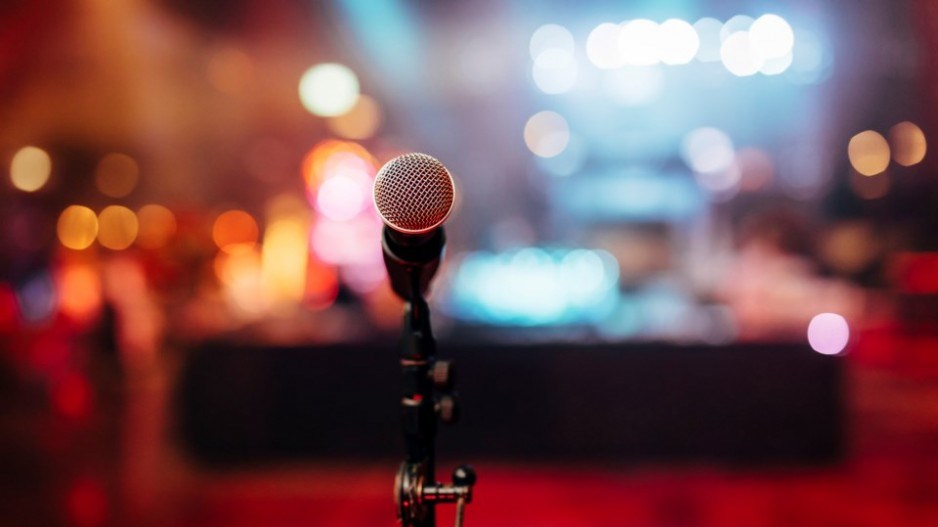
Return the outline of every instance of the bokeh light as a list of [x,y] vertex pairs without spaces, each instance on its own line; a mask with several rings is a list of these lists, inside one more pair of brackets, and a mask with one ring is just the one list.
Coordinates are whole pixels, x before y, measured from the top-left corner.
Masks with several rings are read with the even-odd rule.
[[381,234],[380,220],[375,217],[365,216],[354,221],[340,222],[327,220],[315,221],[310,236],[310,242],[315,255],[325,263],[344,266],[381,262]]
[[648,19],[637,19],[628,22],[621,28],[618,43],[619,53],[626,64],[637,66],[646,66],[660,63],[660,55],[661,37],[659,25]]
[[57,276],[57,287],[60,292],[59,308],[64,315],[81,322],[86,322],[92,319],[100,310],[102,303],[102,287],[99,274],[93,265],[86,263],[71,263],[63,266]]
[[527,122],[524,129],[524,141],[531,152],[538,156],[548,158],[562,153],[569,143],[570,133],[567,121],[558,113],[551,111],[542,111],[531,117]]
[[314,148],[308,156],[304,164],[307,183],[306,195],[309,203],[323,218],[333,222],[346,222],[362,216],[370,215],[377,221],[377,215],[370,203],[371,188],[377,170],[376,163],[367,150],[354,143],[332,141],[323,143]]
[[816,352],[827,355],[836,355],[841,353],[846,347],[850,337],[849,327],[844,317],[835,313],[821,313],[812,318],[808,326],[807,337],[810,345]]
[[866,176],[871,176],[883,172],[888,166],[890,159],[890,148],[885,138],[877,132],[872,130],[867,130],[854,135],[850,140],[848,146],[848,157],[853,168],[858,172]]
[[330,118],[327,122],[330,129],[337,135],[347,138],[360,140],[372,137],[380,126],[382,119],[381,109],[377,101],[366,95],[361,95],[353,107],[347,112],[335,117]]
[[265,232],[262,254],[262,283],[267,294],[276,301],[299,302],[304,296],[307,271],[308,242],[307,222],[300,218],[281,218],[271,223]]
[[156,204],[149,204],[140,208],[137,213],[139,227],[136,243],[140,246],[147,249],[157,249],[166,245],[176,231],[177,225],[175,215],[166,207]]
[[502,253],[477,252],[466,255],[456,267],[451,290],[452,302],[443,306],[457,309],[456,316],[494,324],[520,325],[528,326],[597,320],[610,311],[618,283],[619,269],[614,257],[605,251],[551,249],[536,247],[523,247]]
[[[883,238],[878,236],[873,224],[863,220],[851,220],[838,222],[829,228],[823,238],[823,243],[819,245],[819,255],[825,265],[840,274],[853,274],[862,272],[870,267],[881,254]],[[857,175],[857,178],[867,180],[871,178]]]
[[228,252],[232,250],[232,246],[246,245],[251,246],[258,242],[259,230],[256,220],[248,213],[242,210],[235,209],[224,212],[217,217],[213,224],[212,235],[213,240],[220,250]]
[[13,156],[10,167],[10,178],[14,187],[25,192],[35,192],[44,186],[50,178],[52,165],[50,156],[43,150],[34,146],[26,146],[17,151]]
[[670,65],[676,65],[685,64],[691,61],[697,53],[700,46],[700,39],[693,26],[683,20],[675,19],[668,19],[659,26],[659,42],[660,46],[659,53],[661,62]]
[[98,228],[97,239],[101,245],[111,250],[122,250],[130,246],[136,238],[138,231],[138,221],[134,212],[126,207],[118,205],[111,205],[102,210],[98,217]]
[[306,308],[311,309],[318,310],[327,308],[333,304],[337,297],[339,289],[338,274],[335,268],[322,262],[318,261],[314,258],[310,258],[307,272],[306,283],[306,288],[304,293],[303,304]]
[[793,53],[790,52],[780,57],[769,58],[764,61],[759,69],[759,72],[767,76],[778,75],[788,70],[793,61]]
[[325,117],[334,117],[347,112],[354,106],[360,94],[360,87],[358,79],[354,72],[346,66],[335,63],[325,63],[314,66],[305,72],[301,78],[299,85],[299,96],[304,107],[314,115]]
[[593,29],[588,36],[586,46],[587,59],[595,66],[600,69],[614,69],[622,66],[624,63],[618,49],[618,41],[620,29],[619,25],[611,23],[602,23]]
[[276,305],[284,307],[295,306],[302,300],[305,292],[309,251],[309,221],[308,214],[302,203],[290,195],[283,195],[272,200],[268,207],[268,225],[265,229],[261,257],[261,282],[265,295]]
[[530,40],[529,47],[531,59],[535,61],[544,53],[553,50],[558,50],[566,52],[571,55],[574,53],[575,45],[573,36],[570,31],[561,25],[553,24],[544,24],[534,31]]
[[772,14],[766,14],[755,20],[749,28],[750,44],[753,52],[764,60],[783,57],[792,51],[794,43],[794,34],[792,28],[782,17]]
[[[388,287],[386,282],[387,276],[386,270],[382,260],[376,257],[363,262],[340,267],[340,275],[342,283],[346,285],[350,290],[360,295],[366,295],[373,292],[382,287]],[[379,255],[381,251],[377,251],[370,254]]]
[[749,33],[745,31],[738,31],[725,38],[720,51],[722,61],[727,70],[734,75],[741,77],[751,76],[758,72],[762,66],[764,61],[762,58],[753,52],[751,45]]
[[737,32],[748,32],[755,19],[746,15],[736,15],[727,20],[722,26],[719,34],[721,43],[725,42],[730,36]]
[[726,133],[718,129],[710,127],[704,127],[692,131],[683,139],[681,147],[681,155],[688,166],[694,171],[700,173],[716,173],[726,171],[733,163],[735,154],[733,142]]
[[[560,259],[559,266],[560,275],[567,284],[567,294],[572,303],[581,304],[591,301],[596,293],[614,281],[608,274],[604,261],[599,252],[585,249],[574,249]],[[601,254],[609,256],[607,252]]]
[[87,207],[79,205],[70,205],[60,214],[57,225],[57,232],[60,243],[69,249],[82,250],[88,248],[94,241],[98,232],[98,218],[94,211]]
[[54,283],[48,271],[42,270],[35,273],[19,286],[16,294],[16,298],[20,314],[25,321],[32,323],[42,323],[52,318],[55,313],[58,302],[58,297]]
[[715,18],[706,17],[700,19],[694,23],[693,27],[698,36],[699,41],[699,45],[696,57],[699,62],[716,62],[721,61],[720,52],[722,41],[720,34],[723,24]]
[[694,172],[695,179],[700,187],[712,195],[712,197],[719,201],[725,200],[730,198],[736,194],[739,188],[742,174],[738,164],[733,163],[721,170],[706,172]]
[[261,280],[261,254],[255,245],[237,244],[229,246],[229,252],[221,251],[215,256],[214,269],[219,282],[223,285],[225,297],[228,302],[235,310],[236,314],[248,317],[260,316],[268,309],[270,303],[264,295]]
[[905,121],[897,124],[892,127],[889,132],[889,143],[892,149],[892,159],[898,164],[904,166],[912,166],[922,161],[926,155],[927,149],[927,142],[923,131],[915,124],[909,121]]
[[316,209],[324,216],[334,221],[347,221],[358,215],[366,206],[370,205],[369,187],[366,181],[348,174],[340,174],[325,180],[319,188],[316,198]]
[[576,83],[578,71],[576,61],[572,52],[557,48],[551,48],[538,55],[534,62],[532,70],[532,77],[536,86],[546,94],[561,94],[570,91]]
[[577,64],[573,54],[574,50],[573,36],[567,28],[554,24],[547,24],[537,28],[531,36],[530,49],[531,57],[534,61],[531,71],[531,76],[539,90],[545,93],[554,95],[569,92],[576,83],[577,75]]
[[357,143],[335,140],[326,140],[315,145],[305,157],[301,168],[307,188],[307,193],[312,196],[324,180],[331,175],[340,172],[363,172],[373,178],[377,169],[374,159],[366,149]]
[[131,193],[137,184],[139,176],[139,168],[137,162],[130,156],[120,153],[110,153],[103,157],[98,164],[95,171],[95,184],[102,193],[110,197],[121,198]]
[[808,85],[820,83],[829,78],[832,70],[833,52],[829,43],[812,31],[798,29],[795,33],[792,63],[787,77],[795,83]]

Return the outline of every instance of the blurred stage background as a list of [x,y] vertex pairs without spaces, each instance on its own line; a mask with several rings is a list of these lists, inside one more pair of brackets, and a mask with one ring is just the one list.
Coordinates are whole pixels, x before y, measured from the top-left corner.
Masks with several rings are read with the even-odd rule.
[[480,469],[477,497],[466,513],[470,526],[922,526],[938,524],[938,167],[929,145],[938,137],[938,4],[928,0],[791,2],[682,0],[561,2],[300,0],[9,0],[0,7],[0,240],[0,524],[14,526],[393,525],[392,479],[402,452],[398,423],[396,341],[402,306],[386,285],[370,185],[380,164],[401,153],[420,150],[441,159],[457,180],[457,204],[447,227],[448,253],[430,298],[441,357],[457,357],[465,418],[439,438],[444,468],[468,460]]

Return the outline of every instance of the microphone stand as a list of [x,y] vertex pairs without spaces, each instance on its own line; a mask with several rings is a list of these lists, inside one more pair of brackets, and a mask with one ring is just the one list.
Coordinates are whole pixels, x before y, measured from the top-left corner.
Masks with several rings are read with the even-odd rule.
[[462,527],[465,505],[471,502],[473,486],[476,478],[473,468],[465,464],[454,470],[452,484],[442,484],[435,480],[435,441],[437,429],[437,416],[445,423],[454,423],[458,415],[458,407],[453,388],[454,379],[452,362],[435,359],[436,346],[430,324],[428,304],[424,298],[420,266],[407,266],[406,273],[410,294],[405,298],[402,339],[400,345],[400,358],[403,380],[403,395],[401,401],[402,419],[406,456],[397,474],[395,484],[395,496],[398,518],[404,527],[436,527],[435,506],[440,503],[457,503],[455,526]]

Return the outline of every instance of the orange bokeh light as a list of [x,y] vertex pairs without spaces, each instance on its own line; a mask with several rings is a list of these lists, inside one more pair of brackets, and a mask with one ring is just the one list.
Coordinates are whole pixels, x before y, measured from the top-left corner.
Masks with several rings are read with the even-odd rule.
[[57,226],[57,231],[60,242],[69,249],[80,250],[88,248],[94,241],[98,233],[99,228],[97,215],[88,207],[77,205],[70,205],[60,214]]
[[137,237],[139,222],[134,212],[124,206],[116,205],[111,205],[102,210],[98,217],[98,228],[97,239],[101,245],[111,250],[123,250],[130,246]]
[[140,246],[149,249],[157,249],[165,245],[176,232],[177,224],[174,214],[166,207],[155,204],[150,204],[142,207],[138,210],[137,215],[139,225],[136,243]]
[[302,166],[302,173],[308,189],[311,193],[316,189],[326,176],[330,162],[333,162],[336,154],[350,154],[358,158],[367,164],[372,172],[375,170],[375,160],[367,150],[357,143],[335,140],[327,140],[319,143],[311,149],[304,159]]
[[304,305],[311,309],[317,310],[327,308],[333,304],[337,297],[338,293],[338,274],[335,268],[313,258],[309,259],[307,271],[306,286],[304,297]]
[[99,274],[91,264],[85,264],[74,263],[64,265],[58,276],[58,285],[60,293],[60,309],[63,314],[81,322],[89,322],[99,311],[102,304],[102,286]]
[[95,171],[95,182],[98,189],[104,194],[110,197],[119,198],[129,195],[137,185],[140,171],[138,164],[132,157],[121,153],[110,153],[103,157],[99,162]]
[[251,215],[241,210],[229,210],[219,215],[214,222],[212,233],[213,240],[220,249],[227,252],[234,246],[255,245],[258,239],[259,231],[257,223]]

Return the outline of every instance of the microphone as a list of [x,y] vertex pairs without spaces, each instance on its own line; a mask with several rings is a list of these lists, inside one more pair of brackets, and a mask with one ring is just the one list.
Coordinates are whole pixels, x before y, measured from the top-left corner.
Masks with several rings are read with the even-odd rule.
[[385,225],[382,232],[383,255],[392,288],[405,302],[402,338],[400,344],[400,360],[403,376],[403,396],[400,400],[406,452],[406,457],[397,474],[394,493],[398,519],[403,527],[432,527],[436,525],[435,505],[442,503],[457,503],[455,526],[462,526],[465,505],[472,501],[475,472],[468,466],[459,467],[453,474],[453,483],[447,485],[437,482],[435,474],[435,443],[437,419],[450,424],[458,414],[457,397],[453,390],[452,361],[437,361],[435,357],[436,344],[432,334],[425,295],[441,259],[445,243],[443,224],[451,212],[454,204],[454,182],[448,170],[436,159],[425,154],[411,153],[392,159],[379,170],[374,183],[374,204]]
[[408,302],[423,299],[438,268],[445,243],[445,234],[442,225],[452,211],[455,193],[453,179],[446,167],[435,158],[421,153],[410,153],[395,158],[387,162],[379,171],[375,179],[373,192],[375,206],[384,224],[382,239],[384,259],[392,288],[397,295]]

